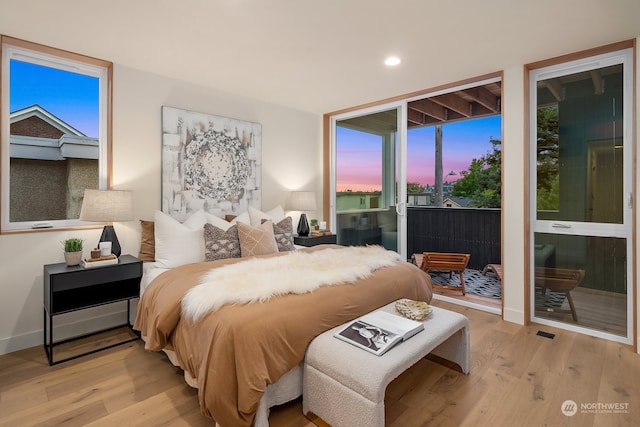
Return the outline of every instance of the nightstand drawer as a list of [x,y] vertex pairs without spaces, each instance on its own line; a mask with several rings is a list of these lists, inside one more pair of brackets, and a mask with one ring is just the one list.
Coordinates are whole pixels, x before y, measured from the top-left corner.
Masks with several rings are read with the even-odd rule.
[[107,266],[88,269],[79,268],[75,271],[70,271],[63,274],[50,274],[49,279],[52,292],[58,292],[85,287],[91,287],[102,284],[125,280],[133,278],[140,277],[142,273],[141,268],[141,264],[115,264]]

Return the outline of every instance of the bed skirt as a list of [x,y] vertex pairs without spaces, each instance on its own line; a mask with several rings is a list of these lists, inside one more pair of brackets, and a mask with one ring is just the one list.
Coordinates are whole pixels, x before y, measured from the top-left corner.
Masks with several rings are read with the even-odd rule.
[[[258,409],[253,424],[254,427],[269,427],[269,420],[270,408],[279,405],[292,401],[302,395],[302,374],[303,368],[301,364],[292,369],[283,376],[275,383],[266,386],[264,393],[259,403]],[[193,377],[179,365],[175,351],[165,349],[163,351],[173,365],[183,370],[185,382],[190,386],[197,389],[197,380]],[[142,337],[143,341],[146,339]]]

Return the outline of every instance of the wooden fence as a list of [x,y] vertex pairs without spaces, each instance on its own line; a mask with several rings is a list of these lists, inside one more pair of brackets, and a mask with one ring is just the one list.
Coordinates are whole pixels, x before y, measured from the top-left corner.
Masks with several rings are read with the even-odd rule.
[[491,209],[442,208],[424,207],[407,207],[407,255],[428,251],[439,252],[452,252],[467,253],[471,255],[468,268],[480,270],[488,263],[501,263],[501,240],[500,231],[501,209]]

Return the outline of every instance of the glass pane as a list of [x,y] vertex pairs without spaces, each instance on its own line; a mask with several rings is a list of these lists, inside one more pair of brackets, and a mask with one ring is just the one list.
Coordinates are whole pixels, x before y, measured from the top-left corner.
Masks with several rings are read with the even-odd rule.
[[535,267],[535,313],[537,317],[569,323],[622,336],[627,335],[627,288],[626,239],[621,238],[563,235],[557,234],[535,233],[534,259]]
[[623,81],[622,64],[539,81],[537,85],[537,219],[621,224],[623,220],[623,160],[624,148],[622,119]]
[[437,125],[410,127],[407,133],[407,206],[417,206],[499,208],[501,200],[501,141],[495,137],[501,135],[501,115],[463,120]]
[[9,191],[10,197],[9,220],[13,222],[61,220],[78,218],[85,188],[97,189],[99,185],[99,78],[12,59],[9,67],[10,85],[10,138]]
[[378,244],[392,250],[397,250],[397,217],[395,209],[396,191],[395,155],[396,151],[397,119],[397,109],[339,121],[336,128],[336,190],[337,236],[338,244],[351,245]]

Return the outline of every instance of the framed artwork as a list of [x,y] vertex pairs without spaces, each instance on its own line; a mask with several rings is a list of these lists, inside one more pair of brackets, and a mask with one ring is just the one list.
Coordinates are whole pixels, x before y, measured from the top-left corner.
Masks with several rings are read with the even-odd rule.
[[202,209],[209,213],[223,217],[227,214],[236,215],[245,211],[250,206],[261,209],[261,128],[260,124],[165,106],[162,106],[162,211],[180,221],[184,220],[197,210]]

